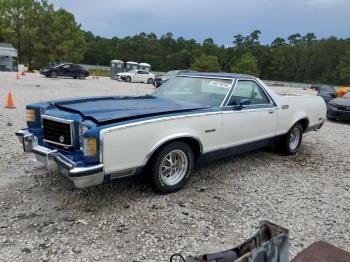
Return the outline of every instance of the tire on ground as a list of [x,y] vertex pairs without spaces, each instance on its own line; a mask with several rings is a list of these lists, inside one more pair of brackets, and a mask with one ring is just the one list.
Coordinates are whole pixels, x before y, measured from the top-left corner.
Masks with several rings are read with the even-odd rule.
[[292,155],[296,154],[300,147],[300,145],[302,141],[302,136],[304,131],[302,126],[300,123],[296,123],[282,139],[277,145],[280,152],[285,155]]
[[[157,192],[166,193],[164,194],[175,192],[183,188],[189,179],[193,169],[194,165],[194,155],[191,147],[187,144],[181,141],[175,141],[165,145],[157,151],[155,156],[153,157],[148,169],[149,173],[149,177],[153,187]],[[165,158],[168,157],[171,152],[176,155],[177,153],[187,160],[183,161],[187,164],[181,165],[187,167],[182,170],[183,177],[179,176],[179,181],[173,184],[171,183],[167,183],[164,173],[162,174],[161,170],[164,168],[164,163],[168,163]],[[176,175],[176,168],[172,167],[174,171],[174,178]],[[180,162],[178,158],[178,160],[174,162]],[[171,165],[169,162],[169,170]]]

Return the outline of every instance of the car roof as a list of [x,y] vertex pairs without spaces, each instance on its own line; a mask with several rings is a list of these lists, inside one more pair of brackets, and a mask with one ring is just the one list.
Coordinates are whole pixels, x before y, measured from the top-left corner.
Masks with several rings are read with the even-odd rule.
[[234,73],[218,72],[181,72],[178,76],[198,77],[204,77],[227,78],[234,79],[238,78],[253,79],[257,79],[253,76],[247,75]]

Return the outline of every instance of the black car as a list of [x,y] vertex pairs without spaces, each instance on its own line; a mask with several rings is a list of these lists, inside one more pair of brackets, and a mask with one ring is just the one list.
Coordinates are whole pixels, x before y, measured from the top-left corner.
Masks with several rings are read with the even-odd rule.
[[349,92],[342,97],[341,97],[334,99],[327,104],[327,118],[330,120],[334,120],[338,119],[343,120],[350,120],[350,92]]
[[324,100],[327,103],[331,101],[332,100],[337,97],[337,93],[336,92],[333,88],[329,86],[325,86],[321,85],[322,86],[312,86],[311,89],[313,89],[317,91],[317,96],[321,96]]
[[65,64],[61,64],[56,66],[52,68],[44,68],[40,70],[41,74],[46,76],[47,77],[52,77],[54,78],[59,76],[68,77],[72,77],[75,79],[79,78],[80,79],[84,79],[89,76],[89,71],[85,69],[81,66],[77,64],[74,64],[69,63]]
[[194,72],[196,71],[186,70],[171,70],[173,71],[169,71],[164,75],[160,77],[156,77],[154,80],[154,85],[157,87],[159,87],[167,81],[172,78],[182,73]]

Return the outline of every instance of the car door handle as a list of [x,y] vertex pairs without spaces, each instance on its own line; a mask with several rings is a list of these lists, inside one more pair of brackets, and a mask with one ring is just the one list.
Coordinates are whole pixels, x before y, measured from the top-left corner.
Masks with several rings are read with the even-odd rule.
[[271,114],[275,113],[275,110],[269,110],[268,113]]

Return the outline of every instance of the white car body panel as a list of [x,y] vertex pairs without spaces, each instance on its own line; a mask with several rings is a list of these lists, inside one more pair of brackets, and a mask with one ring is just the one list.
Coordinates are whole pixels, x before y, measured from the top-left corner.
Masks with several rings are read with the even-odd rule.
[[[152,152],[156,150],[161,144],[174,138],[187,137],[192,137],[199,141],[201,145],[203,153],[221,148],[223,143],[222,130],[222,112],[216,113],[207,113],[184,116],[163,118],[128,125],[119,127],[114,127],[102,131],[101,135],[103,138],[103,160],[105,173],[110,173],[135,167],[143,166]],[[216,132],[205,132],[205,130],[211,130],[216,128]],[[117,150],[122,147],[124,150]]]
[[116,79],[120,78],[121,77],[128,77],[128,75],[131,79],[131,82],[138,82],[147,83],[148,80],[151,79],[154,81],[155,76],[154,74],[144,70],[138,70],[138,72],[144,72],[142,73],[138,73],[128,72],[120,73],[116,74]]
[[154,151],[167,141],[178,138],[194,138],[200,145],[202,153],[206,153],[273,137],[286,134],[294,124],[302,119],[307,119],[309,127],[319,126],[323,124],[326,114],[326,107],[322,98],[317,96],[285,96],[279,95],[270,90],[261,80],[255,79],[273,100],[276,105],[272,108],[249,109],[237,111],[220,109],[214,112],[186,114],[186,115],[162,117],[103,129],[100,134],[101,144],[101,161],[104,167],[104,174],[111,174],[144,166]]

